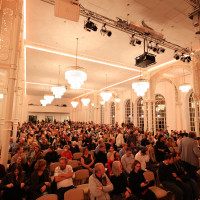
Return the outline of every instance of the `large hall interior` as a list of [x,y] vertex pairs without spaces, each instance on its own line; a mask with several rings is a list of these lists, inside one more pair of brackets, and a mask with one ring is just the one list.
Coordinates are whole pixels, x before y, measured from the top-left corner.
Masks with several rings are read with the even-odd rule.
[[[10,150],[10,138],[15,142],[19,142],[24,133],[27,142],[29,133],[36,132],[46,132],[52,126],[52,130],[57,129],[75,134],[77,130],[81,137],[82,133],[92,134],[96,131],[102,133],[112,132],[112,137],[116,139],[118,134],[129,129],[127,136],[133,130],[137,130],[141,135],[149,134],[155,136],[161,133],[170,137],[188,136],[188,133],[195,132],[197,137],[200,137],[200,6],[200,0],[91,0],[0,0],[0,142],[1,156],[0,163],[7,167],[10,163],[12,154]],[[95,136],[97,146],[100,138]],[[122,144],[118,147],[123,148]]]

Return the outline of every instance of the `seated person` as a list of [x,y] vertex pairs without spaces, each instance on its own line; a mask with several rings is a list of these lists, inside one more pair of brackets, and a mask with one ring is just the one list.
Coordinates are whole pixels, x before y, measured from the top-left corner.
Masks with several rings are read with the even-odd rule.
[[69,160],[72,160],[72,154],[70,150],[69,151],[70,147],[69,145],[65,145],[64,147],[64,151],[62,152],[61,157],[65,157]]
[[[163,186],[168,190],[174,193],[175,195],[175,200],[183,200],[183,199],[187,200],[191,200],[191,196],[190,198],[191,193],[191,189],[188,187],[187,186],[185,187],[183,185],[181,182],[180,178],[178,177],[173,176],[173,169],[171,164],[173,163],[173,159],[171,155],[170,154],[166,154],[164,158],[164,161],[160,164],[158,172],[159,178],[160,181]],[[184,187],[188,189],[184,191]]]
[[120,161],[114,161],[112,164],[112,168],[111,177],[110,179],[113,185],[114,189],[112,192],[112,199],[119,199],[119,200],[123,199],[127,199],[132,200],[130,199],[136,199],[136,197],[134,198],[132,192],[128,186],[127,178],[123,172],[122,174],[122,167]]
[[57,190],[58,200],[64,200],[64,193],[69,190],[74,188],[73,183],[72,177],[73,175],[73,170],[71,166],[72,165],[67,165],[68,161],[67,158],[63,157],[62,156],[59,160],[59,165],[60,166],[56,167],[54,175],[55,181],[57,184]]
[[128,147],[126,150],[126,154],[123,155],[121,159],[122,166],[124,171],[126,174],[127,176],[132,170],[132,165],[134,161],[134,157],[130,148]]
[[16,163],[18,157],[21,157],[22,161],[22,163],[26,163],[27,161],[26,156],[27,155],[23,153],[23,147],[20,146],[16,148],[16,152],[17,152],[11,159],[11,164]]
[[110,200],[110,198],[109,191],[110,193],[113,189],[113,185],[110,181],[106,174],[105,173],[105,169],[103,164],[101,163],[96,163],[94,167],[94,174],[91,175],[89,179],[89,186],[90,196],[90,200]]
[[25,187],[25,173],[23,173],[21,165],[15,164],[14,165],[12,168],[11,172],[7,174],[3,181],[4,189],[3,195],[3,199],[7,200],[11,200],[13,199],[18,200],[22,200],[25,194],[24,185]]
[[139,161],[135,160],[132,166],[132,170],[129,175],[129,182],[130,188],[132,192],[137,198],[145,200],[157,200],[157,198],[155,194],[147,187],[151,186],[149,181],[145,179],[143,174],[144,172],[145,171],[141,170],[141,165]]
[[50,181],[49,174],[46,168],[46,161],[43,159],[38,159],[34,167],[35,170],[34,171],[31,175],[31,179],[30,196],[30,200],[35,200],[40,197],[44,195],[49,193],[50,191],[51,182]]
[[126,153],[126,150],[128,146],[125,142],[123,145],[122,143],[122,148],[119,152],[119,156],[121,160],[122,156]]
[[87,169],[92,173],[93,171],[93,166],[94,162],[93,158],[91,154],[88,154],[88,148],[87,147],[83,150],[83,154],[81,158],[81,163],[83,167]]
[[146,167],[146,163],[148,163],[150,158],[149,157],[148,149],[146,148],[144,148],[138,152],[135,156],[135,159],[139,161],[141,164],[141,168],[143,171],[147,171]]
[[75,153],[81,152],[80,151],[79,147],[76,142],[77,141],[72,141],[72,143],[70,147],[70,150],[73,156],[74,152]]
[[105,152],[105,146],[104,145],[100,145],[100,149],[96,156],[96,161],[94,162],[99,163],[103,163],[104,166],[107,166],[107,156]]
[[50,165],[50,163],[58,162],[59,156],[57,152],[55,151],[53,146],[49,146],[48,148],[48,152],[46,154],[44,158],[47,162],[47,165]]
[[108,161],[108,173],[110,178],[112,167],[112,165],[114,161],[120,161],[121,164],[121,162],[119,157],[119,153],[117,152],[115,152],[113,156],[114,157],[109,158]]
[[113,160],[114,159],[114,155],[115,151],[113,146],[110,146],[110,148],[107,154],[107,159],[111,158]]

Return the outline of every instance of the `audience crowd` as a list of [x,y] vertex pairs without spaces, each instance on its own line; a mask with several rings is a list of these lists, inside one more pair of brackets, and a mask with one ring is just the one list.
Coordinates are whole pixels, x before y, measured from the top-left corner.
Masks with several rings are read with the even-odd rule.
[[[80,169],[84,169],[88,170],[90,175],[88,182],[89,195],[91,200],[126,200],[155,200],[159,198],[152,188],[155,184],[159,182],[165,190],[169,191],[175,196],[175,200],[195,200],[199,199],[198,177],[199,161],[200,154],[199,145],[199,141],[194,132],[178,131],[157,130],[156,133],[144,131],[140,128],[136,127],[131,123],[128,124],[122,123],[120,127],[117,123],[114,126],[110,125],[81,122],[71,122],[71,121],[48,123],[43,121],[34,123],[30,122],[18,126],[16,142],[10,136],[9,153],[12,156],[7,166],[0,165],[0,200],[20,200],[24,199],[31,200],[35,200],[43,195],[52,194],[57,194],[59,200],[64,200],[64,193],[77,187],[74,183],[74,172]],[[155,180],[148,180],[144,174],[150,171],[154,173]],[[74,160],[78,160],[78,167],[74,169],[70,163]],[[52,163],[57,163],[53,174],[51,174],[51,169]],[[82,152],[80,158],[76,158],[78,152]]]

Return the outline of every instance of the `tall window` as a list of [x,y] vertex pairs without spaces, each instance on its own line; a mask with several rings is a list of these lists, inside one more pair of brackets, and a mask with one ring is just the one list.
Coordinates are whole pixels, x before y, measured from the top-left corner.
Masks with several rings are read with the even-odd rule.
[[161,95],[159,94],[155,96],[155,101],[156,99],[155,106],[155,113],[156,111],[155,116],[156,126],[156,130],[161,129],[166,129],[166,111],[165,98]]
[[110,112],[111,116],[111,124],[114,125],[115,123],[115,104],[113,101],[111,104],[111,108]]
[[140,128],[144,129],[144,110],[143,101],[142,97],[140,97],[137,103],[137,124]]
[[192,92],[191,95],[189,97],[189,105],[190,119],[190,127],[191,131],[195,131],[195,108],[193,94]]
[[100,105],[100,123],[103,124],[104,124],[104,106],[102,105]]
[[[125,123],[130,123],[131,121],[131,103],[130,99],[128,99],[125,104]],[[132,118],[133,116],[133,102],[132,104]]]

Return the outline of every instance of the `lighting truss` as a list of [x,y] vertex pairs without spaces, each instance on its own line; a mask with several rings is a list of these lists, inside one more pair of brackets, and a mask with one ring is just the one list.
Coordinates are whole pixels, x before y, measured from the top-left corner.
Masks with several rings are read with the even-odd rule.
[[[185,53],[190,53],[190,50],[186,48],[184,48],[176,44],[169,42],[164,39],[157,39],[155,38],[151,35],[145,34],[144,32],[140,32],[130,26],[126,20],[123,20],[119,18],[116,19],[118,20],[114,20],[99,14],[85,8],[80,4],[80,15],[82,16],[103,24],[107,24],[105,25],[108,26],[118,30],[132,35],[134,34],[136,37],[150,41],[154,42],[152,43],[157,43],[161,46],[174,50],[177,50],[178,52]],[[49,3],[53,5],[55,4],[55,0],[41,0],[48,3]]]

